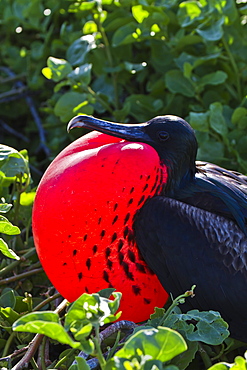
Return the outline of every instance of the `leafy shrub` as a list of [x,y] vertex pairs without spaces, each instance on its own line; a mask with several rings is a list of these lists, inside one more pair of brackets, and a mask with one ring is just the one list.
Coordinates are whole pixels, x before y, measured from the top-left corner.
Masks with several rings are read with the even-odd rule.
[[68,11],[84,20],[81,36],[72,42],[66,52],[64,59],[60,59],[56,54],[48,58],[47,66],[43,70],[43,74],[56,83],[52,109],[64,124],[75,115],[82,113],[105,117],[119,121],[145,121],[157,115],[174,114],[187,118],[196,130],[199,143],[198,159],[217,162],[222,165],[247,171],[246,141],[245,132],[247,125],[246,81],[247,67],[245,20],[246,7],[241,4],[237,7],[235,1],[162,1],[155,5],[152,1],[122,2],[102,1],[80,2],[71,4]]
[[[145,121],[156,115],[175,114],[187,118],[196,130],[199,143],[198,159],[212,161],[230,168],[246,172],[247,161],[245,132],[247,119],[246,86],[246,42],[246,18],[247,10],[245,2],[231,0],[185,1],[174,0],[152,1],[127,1],[120,2],[111,0],[93,1],[74,1],[36,0],[28,4],[19,0],[12,2],[3,0],[2,15],[2,26],[7,35],[0,52],[3,62],[15,75],[10,76],[6,69],[0,71],[3,79],[0,98],[3,120],[8,126],[3,126],[4,141],[18,149],[28,146],[32,164],[43,171],[52,157],[69,142],[64,125],[74,115],[84,113],[119,121]],[[34,115],[30,115],[35,106],[43,122],[43,129]],[[8,130],[15,129],[23,134],[20,138]],[[38,171],[33,173],[35,180],[40,175]],[[46,80],[40,73],[42,68]],[[32,98],[31,106],[27,99]]]
[[[188,120],[196,131],[199,144],[198,159],[211,161],[247,173],[246,131],[247,123],[246,81],[247,77],[246,31],[247,7],[244,1],[206,0],[195,1],[161,0],[155,2],[151,0],[120,1],[114,0],[91,1],[57,0],[35,0],[28,2],[21,0],[2,0],[0,9],[2,42],[0,52],[2,63],[0,67],[1,142],[9,145],[0,149],[0,213],[7,212],[7,217],[0,215],[0,231],[5,232],[0,244],[6,255],[1,259],[0,272],[1,279],[0,314],[0,348],[4,366],[13,359],[12,353],[17,348],[21,351],[32,339],[31,334],[11,330],[14,322],[14,328],[34,311],[40,313],[30,321],[34,325],[37,318],[44,322],[48,317],[64,331],[57,314],[40,312],[54,308],[54,301],[59,297],[49,285],[36,256],[30,229],[32,205],[35,193],[34,187],[50,161],[74,136],[68,137],[65,127],[69,119],[78,114],[93,114],[98,117],[124,122],[145,121],[157,115],[172,114],[178,115]],[[184,316],[176,310],[166,323],[182,333],[186,337],[187,351],[171,363],[152,358],[149,365],[145,365],[146,353],[138,353],[132,356],[130,342],[142,340],[145,344],[147,332],[138,332],[126,342],[119,355],[108,359],[107,368],[165,368],[169,369],[210,367],[210,357],[224,361],[233,344],[229,338],[219,348],[221,342],[209,342],[202,337],[200,329],[193,331],[187,320],[199,320],[198,328],[218,327],[219,314],[191,312]],[[54,356],[54,366],[72,366],[75,353],[64,347],[59,347],[59,353]],[[237,356],[235,365],[224,363],[216,365],[211,369],[246,368],[246,359]],[[164,311],[157,310],[147,325],[153,326],[152,335],[156,336]],[[90,331],[82,327],[77,336],[80,343]],[[77,359],[79,369],[89,369],[82,359]],[[33,180],[31,180],[27,152],[24,147],[28,149]],[[221,323],[221,329],[226,339],[226,325]],[[178,341],[184,347],[180,334],[174,334]],[[58,344],[53,341],[51,345],[55,354]],[[45,339],[39,351],[44,353]],[[116,344],[111,342],[112,350],[116,349]],[[123,353],[128,360],[123,362]],[[7,257],[15,257],[15,262]]]

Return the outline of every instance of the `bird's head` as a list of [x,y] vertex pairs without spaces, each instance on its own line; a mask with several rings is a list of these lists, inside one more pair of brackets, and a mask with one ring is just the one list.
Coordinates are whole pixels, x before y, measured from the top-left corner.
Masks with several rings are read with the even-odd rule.
[[193,129],[186,121],[179,117],[170,115],[158,116],[144,123],[130,124],[120,124],[94,118],[93,116],[80,115],[72,119],[68,125],[68,131],[75,127],[83,127],[96,130],[114,136],[119,137],[132,142],[140,142],[148,144],[154,148],[159,155],[162,164],[167,166],[169,173],[169,179],[165,190],[171,194],[185,182],[193,177],[196,171],[195,162],[197,150],[197,141]]

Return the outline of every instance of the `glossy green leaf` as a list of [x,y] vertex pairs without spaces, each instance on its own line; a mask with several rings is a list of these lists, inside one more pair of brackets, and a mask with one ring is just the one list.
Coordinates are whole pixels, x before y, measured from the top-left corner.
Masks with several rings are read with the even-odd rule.
[[[11,326],[17,319],[19,319],[20,315],[20,314],[15,311],[12,307],[8,306],[6,307],[0,307],[0,315],[8,321]],[[13,302],[15,305],[16,301],[15,303],[13,299]]]
[[82,330],[81,335],[84,335],[86,331],[89,331],[91,326],[89,325],[85,330],[81,328],[90,323],[94,325],[100,325],[108,323],[116,320],[119,316],[119,314],[115,315],[115,314],[119,307],[121,295],[121,293],[114,292],[112,294],[114,298],[113,300],[108,299],[97,294],[89,294],[85,293],[76,300],[70,307],[66,316],[65,321],[65,326],[66,330],[70,330],[76,328]]
[[224,18],[223,17],[218,20],[219,21],[214,22],[209,26],[198,27],[196,30],[199,35],[203,37],[206,41],[217,41],[221,39],[223,35],[223,30],[222,26],[224,22]]
[[[9,248],[6,242],[1,238],[0,239],[0,252],[5,256],[9,258],[16,259],[14,260],[19,260],[20,258],[13,250]],[[0,229],[1,227],[1,221],[0,223]],[[16,233],[14,234],[19,234],[20,232]]]
[[12,208],[12,204],[4,203],[0,203],[0,213],[6,213]]
[[93,107],[92,109],[88,103],[88,98],[87,94],[72,91],[64,94],[60,97],[55,106],[54,111],[56,115],[60,117],[60,119],[64,122],[68,122],[71,118],[80,113],[88,114],[92,114]]
[[76,364],[71,366],[69,369],[70,370],[90,370],[90,368],[86,361],[83,357],[76,356],[75,358]]
[[13,309],[14,309],[16,302],[16,300],[15,295],[13,290],[9,288],[6,288],[2,293],[0,297],[0,306],[1,308],[5,308],[9,307]]
[[169,361],[173,358],[187,349],[187,345],[181,335],[175,331],[171,329],[163,327],[158,327],[157,329],[153,328],[145,329],[140,330],[129,339],[127,341],[124,345],[122,349],[117,352],[114,357],[130,359],[137,356],[151,356],[148,358],[159,360],[163,362]]
[[28,162],[21,153],[14,149],[8,146],[0,144],[0,167],[1,171],[5,174],[6,177],[11,177],[9,178],[15,177],[18,175],[24,174],[28,174],[29,176],[29,171]]
[[191,25],[201,14],[202,13],[202,9],[200,3],[201,2],[193,1],[184,1],[179,4],[178,18],[181,26],[184,27]]
[[48,79],[52,79],[56,82],[60,81],[66,77],[72,70],[72,68],[70,64],[65,60],[52,57],[48,57],[47,63],[48,67],[43,68],[42,71],[43,75]]
[[133,16],[137,21],[138,23],[142,23],[144,19],[148,17],[149,16],[149,12],[148,11],[144,9],[142,5],[134,5],[136,6],[132,6],[132,12]]
[[227,78],[227,74],[225,72],[221,71],[218,71],[205,75],[200,79],[199,84],[200,87],[204,87],[206,85],[217,85],[225,82]]
[[238,124],[241,120],[242,119],[247,116],[247,109],[243,107],[237,107],[234,111],[232,115],[231,120],[234,125]]
[[136,31],[137,25],[133,22],[131,22],[117,29],[113,36],[112,42],[112,46],[115,47],[121,45],[127,44],[135,42],[136,38]]
[[229,370],[227,369],[236,370],[246,370],[247,364],[247,354],[245,351],[245,357],[239,356],[236,357],[234,363],[229,363],[223,362],[215,364],[208,369],[209,370]]
[[5,217],[1,215],[0,216],[0,233],[3,233],[9,235],[13,235],[20,234],[20,229],[16,226],[12,225],[12,223]]
[[59,322],[59,317],[56,313],[49,311],[44,311],[42,312],[38,312],[30,313],[22,317],[15,322],[12,327],[14,331],[26,332],[43,334],[51,338],[60,342],[60,343],[67,344],[73,348],[80,348],[80,343],[73,341],[69,335],[62,326]]
[[80,82],[83,84],[87,85],[90,83],[91,79],[91,74],[92,64],[87,63],[74,69],[68,76],[69,80],[70,80],[75,83],[76,82]]
[[20,204],[23,206],[31,206],[33,204],[36,194],[36,192],[32,191],[30,192],[22,192],[20,198]]
[[193,129],[204,132],[208,132],[209,130],[209,112],[203,113],[190,112],[189,118],[189,122]]
[[85,63],[85,59],[87,55],[92,49],[96,48],[95,37],[92,35],[86,35],[81,37],[72,43],[69,47],[66,54],[67,59],[72,66],[79,66]]
[[222,112],[223,112],[222,104],[217,102],[210,105],[210,115],[209,120],[211,128],[217,132],[217,133],[223,135],[221,136],[225,136],[227,134],[228,130],[225,119]]
[[190,341],[200,341],[212,345],[218,345],[222,343],[229,336],[228,325],[221,317],[219,313],[214,311],[204,311],[200,312],[197,310],[191,310],[184,314],[173,314],[168,317],[164,323],[164,324],[174,328],[180,332]]
[[195,90],[194,86],[190,80],[184,77],[183,73],[181,71],[177,70],[172,70],[168,72],[167,72],[165,76],[165,82],[168,88],[172,93],[177,94],[181,94],[188,97],[193,97],[195,94]]

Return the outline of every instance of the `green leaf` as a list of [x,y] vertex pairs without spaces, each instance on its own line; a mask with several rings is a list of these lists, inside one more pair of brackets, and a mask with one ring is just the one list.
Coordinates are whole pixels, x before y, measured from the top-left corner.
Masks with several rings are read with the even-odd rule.
[[73,341],[63,327],[59,322],[59,318],[58,314],[50,311],[45,311],[39,312],[30,313],[22,317],[15,322],[12,327],[14,331],[34,333],[44,334],[50,338],[58,341],[63,344],[67,344],[73,348],[80,348],[80,343]]
[[223,36],[223,29],[222,25],[224,24],[224,17],[223,17],[218,20],[219,21],[214,22],[209,26],[199,26],[196,30],[197,33],[207,41],[216,41],[220,40]]
[[137,21],[138,23],[142,23],[144,19],[148,17],[149,16],[149,12],[147,10],[143,9],[143,6],[141,5],[134,5],[136,6],[132,6],[132,12],[133,16]]
[[208,132],[209,130],[209,112],[201,113],[194,112],[190,112],[189,117],[189,121],[193,129],[203,132]]
[[6,307],[0,307],[0,315],[8,321],[11,326],[17,319],[19,319],[20,315],[20,314],[15,311],[12,307],[8,306]]
[[133,22],[129,22],[129,23],[117,29],[113,36],[112,42],[112,46],[115,47],[126,44],[132,43],[136,41],[136,31],[137,25]]
[[247,359],[246,361],[247,356],[247,352],[245,352],[245,358],[241,356],[237,356],[235,359],[235,361],[233,364],[227,363],[218,363],[210,367],[208,370],[229,370],[227,369],[236,370],[246,370],[247,364]]
[[24,157],[21,153],[14,149],[5,145],[0,145],[0,166],[1,170],[5,175],[6,177],[13,178],[17,176],[18,175],[27,174],[29,177],[29,171],[28,160],[24,158]]
[[[75,331],[74,329],[81,330],[82,326],[84,326],[90,323],[94,325],[100,325],[108,323],[116,320],[119,316],[118,313],[115,317],[114,315],[118,309],[120,303],[121,293],[116,292],[112,293],[114,300],[111,300],[104,297],[99,296],[99,294],[89,294],[85,293],[80,296],[70,307],[66,316],[65,321],[65,329]],[[89,327],[86,329],[89,330]]]
[[205,75],[200,79],[199,84],[200,88],[205,86],[206,85],[218,85],[224,83],[228,77],[228,76],[225,72],[218,70],[220,71],[218,71]]
[[[75,356],[76,364],[71,366],[69,369],[70,370],[90,370],[90,368],[86,361],[83,357]],[[74,366],[73,368],[71,367]]]
[[[221,317],[219,313],[214,311],[204,311],[200,312],[197,310],[192,310],[184,314],[172,314],[165,320],[164,325],[172,327],[180,332],[190,341],[200,341],[206,343],[210,345],[218,345],[222,343],[229,336],[228,325]],[[188,322],[192,322],[195,324],[188,324]]]
[[0,298],[0,306],[1,308],[5,308],[9,307],[13,309],[14,309],[16,302],[16,300],[14,292],[12,289],[5,289],[1,295]]
[[30,192],[22,192],[20,196],[20,204],[23,206],[31,206],[33,204],[36,194],[36,192],[32,191]]
[[6,213],[11,209],[12,205],[13,204],[4,203],[0,203],[0,213]]
[[69,47],[66,54],[68,60],[72,66],[79,66],[85,63],[85,59],[87,55],[92,49],[96,48],[95,37],[92,35],[85,35],[73,42]]
[[49,79],[53,79],[56,82],[60,81],[66,77],[72,70],[71,64],[67,61],[63,59],[59,59],[54,57],[49,57],[47,61],[47,63],[48,67],[42,68],[42,72],[45,77]]
[[209,120],[211,128],[219,134],[223,136],[226,136],[228,132],[228,130],[222,111],[223,113],[223,108],[221,104],[222,103],[217,102],[216,103],[212,103],[210,106],[210,115]]
[[181,335],[175,331],[169,328],[162,327],[158,327],[158,329],[152,328],[147,329],[143,329],[139,331],[128,339],[124,345],[122,349],[117,352],[114,357],[114,362],[119,358],[131,359],[139,356],[149,356],[149,358],[165,362],[169,361],[173,358],[187,349],[187,346],[185,341]]
[[221,317],[219,313],[214,311],[210,311],[200,312],[197,310],[191,310],[184,316],[184,320],[197,320],[198,322],[196,325],[197,330],[192,333],[188,334],[188,339],[192,341],[202,341],[208,344],[213,345],[218,345],[222,343],[229,336],[228,325]]
[[179,22],[182,27],[186,27],[190,25],[201,16],[202,11],[200,3],[196,1],[185,1],[179,4],[178,17]]
[[237,107],[234,111],[232,115],[231,120],[234,125],[238,124],[241,120],[243,118],[247,116],[247,109],[243,107]]
[[130,114],[136,118],[139,122],[144,121],[151,118],[152,116],[156,115],[161,114],[162,110],[163,104],[161,100],[151,96],[151,95],[138,94],[135,94],[128,96],[125,101],[125,104],[129,104],[130,108],[129,113]]
[[17,260],[20,260],[20,258],[13,250],[9,248],[6,242],[1,238],[0,239],[0,249],[1,253],[7,257]]
[[172,93],[177,94],[175,93],[181,94],[188,97],[194,97],[195,93],[195,89],[194,86],[191,81],[184,77],[183,73],[181,71],[177,70],[171,70],[166,73],[165,78],[165,82],[168,88]]
[[15,235],[20,234],[20,229],[16,226],[12,225],[12,224],[8,219],[1,215],[0,216],[0,233],[3,233],[9,235]]
[[70,5],[69,10],[70,11],[76,12],[79,11],[87,11],[91,10],[96,6],[97,2],[96,0],[91,0],[89,1],[84,1],[80,3],[80,2],[75,3]]
[[222,142],[219,142],[212,138],[207,137],[207,138],[201,141],[199,147],[197,156],[198,160],[213,162],[218,160],[222,160],[223,157],[224,159],[224,147]]
[[182,72],[184,69],[184,64],[187,63],[193,66],[193,70],[194,68],[206,63],[209,63],[210,60],[214,60],[218,58],[220,56],[220,52],[211,53],[207,55],[197,55],[196,57],[192,55],[185,52],[182,52],[179,56],[178,58],[175,58],[175,62],[176,64]]
[[91,74],[92,64],[89,64],[87,63],[83,65],[76,68],[68,75],[69,80],[73,81],[71,82],[74,83],[80,82],[83,84],[87,85],[90,83],[91,79]]
[[62,95],[57,102],[54,109],[55,114],[60,117],[61,121],[63,122],[67,122],[76,115],[81,113],[88,114],[90,114],[89,115],[93,113],[93,108],[88,102],[88,98],[87,94],[71,91]]

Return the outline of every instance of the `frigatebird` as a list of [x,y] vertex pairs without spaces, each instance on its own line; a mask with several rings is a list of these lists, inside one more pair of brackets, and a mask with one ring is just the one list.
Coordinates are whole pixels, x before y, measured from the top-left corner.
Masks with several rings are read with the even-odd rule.
[[229,324],[231,336],[240,340],[247,341],[247,232],[246,224],[247,212],[247,177],[239,173],[227,170],[211,163],[196,161],[197,149],[197,141],[193,128],[183,119],[172,115],[158,116],[144,123],[132,124],[123,124],[97,119],[91,116],[81,115],[72,119],[68,126],[69,130],[75,127],[83,127],[99,131],[131,142],[144,143],[155,149],[159,156],[161,167],[168,175],[163,184],[161,192],[149,198],[136,213],[133,226],[135,239],[142,256],[148,265],[157,276],[166,291],[174,296],[178,296],[195,284],[197,288],[195,297],[186,301],[185,309],[192,308],[203,310],[215,310],[220,312],[222,316]]

